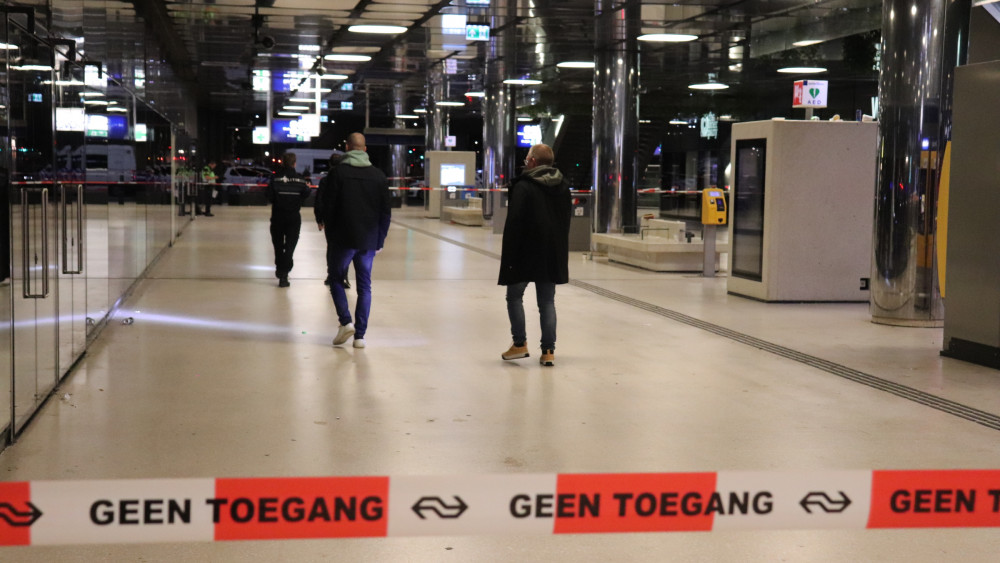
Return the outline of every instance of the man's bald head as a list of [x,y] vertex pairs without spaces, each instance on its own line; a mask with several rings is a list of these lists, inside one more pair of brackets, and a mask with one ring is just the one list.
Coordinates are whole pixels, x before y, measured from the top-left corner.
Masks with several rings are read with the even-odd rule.
[[347,140],[347,148],[350,152],[350,150],[366,150],[366,141],[364,135],[358,132],[350,134]]
[[529,169],[538,166],[551,166],[554,162],[554,152],[547,144],[537,144],[530,147],[527,158],[525,160],[526,167]]

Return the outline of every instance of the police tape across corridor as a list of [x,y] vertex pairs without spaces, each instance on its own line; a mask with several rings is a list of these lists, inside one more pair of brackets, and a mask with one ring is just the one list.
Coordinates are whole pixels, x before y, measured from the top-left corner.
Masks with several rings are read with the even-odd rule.
[[942,470],[860,471],[567,474],[527,474],[460,476],[398,476],[166,479],[0,482],[0,545],[54,545],[361,537],[662,532],[773,529],[839,529],[1000,527],[1000,470]]

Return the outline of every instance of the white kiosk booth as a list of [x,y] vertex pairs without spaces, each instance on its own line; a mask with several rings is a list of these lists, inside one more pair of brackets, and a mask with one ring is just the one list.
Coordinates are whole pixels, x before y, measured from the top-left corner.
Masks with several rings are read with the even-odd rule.
[[764,301],[865,302],[869,300],[868,281],[870,277],[876,172],[877,123],[865,122],[775,120],[734,124],[732,135],[733,182],[729,212],[730,240],[728,292]]
[[451,220],[441,215],[444,207],[465,208],[469,202],[463,200],[464,193],[476,189],[476,153],[472,151],[425,151],[424,158],[425,179],[429,189],[424,206],[427,217]]

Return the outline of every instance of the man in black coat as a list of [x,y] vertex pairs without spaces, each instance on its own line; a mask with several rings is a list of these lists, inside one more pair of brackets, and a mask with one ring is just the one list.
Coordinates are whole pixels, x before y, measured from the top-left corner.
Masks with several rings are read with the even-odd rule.
[[545,366],[553,366],[556,337],[555,285],[568,283],[568,257],[571,198],[567,184],[561,172],[553,166],[554,156],[551,147],[539,143],[529,149],[522,174],[515,179],[508,193],[508,212],[503,234],[500,274],[498,284],[507,286],[506,298],[513,342],[510,348],[501,355],[504,360],[511,360],[530,356],[526,343],[525,318],[522,300],[527,284],[534,282],[541,326],[541,352],[540,363]]
[[270,231],[275,254],[276,276],[279,280],[279,287],[289,287],[288,275],[293,267],[293,254],[301,231],[301,217],[300,212],[302,203],[309,194],[308,180],[294,170],[296,159],[295,153],[286,153],[282,158],[282,166],[271,178],[266,190],[267,199],[272,205],[270,224]]
[[[345,153],[338,150],[334,150],[329,158],[327,174],[320,181],[317,190],[314,205],[314,215],[320,231],[324,231],[327,242],[327,250],[326,254],[327,266],[327,277],[323,284],[330,285],[332,278],[334,258],[333,254],[334,246],[330,240],[330,236],[334,229],[324,229],[324,219],[325,208],[324,201],[330,189],[330,184],[333,179],[333,171],[345,157]],[[342,283],[345,289],[350,289],[350,283],[346,277],[339,282]]]
[[[383,172],[371,164],[366,149],[366,142],[362,133],[353,133],[348,137],[347,152],[339,165],[330,170],[321,201],[322,210],[317,213],[317,221],[325,231],[330,249],[330,289],[340,325],[332,344],[341,345],[354,335],[353,347],[364,348],[371,302],[371,270],[375,255],[382,249],[391,219],[391,201],[387,178]],[[357,299],[353,323],[345,288],[335,280],[344,280],[350,263],[354,263]]]

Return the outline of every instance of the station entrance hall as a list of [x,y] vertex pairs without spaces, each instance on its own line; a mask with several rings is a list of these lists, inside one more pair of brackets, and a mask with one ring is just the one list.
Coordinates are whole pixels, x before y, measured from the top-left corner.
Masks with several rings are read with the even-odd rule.
[[[993,561],[1000,550],[1000,355],[1000,275],[994,242],[1000,114],[991,111],[1000,73],[1000,3],[847,0],[810,3],[689,1],[357,0],[38,0],[3,3],[0,45],[0,194],[0,554],[3,561],[482,561]],[[521,343],[507,264],[539,247],[553,278],[526,280]],[[349,229],[370,238],[346,247]]]

